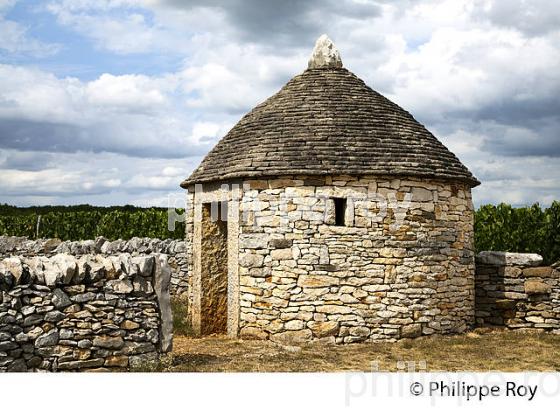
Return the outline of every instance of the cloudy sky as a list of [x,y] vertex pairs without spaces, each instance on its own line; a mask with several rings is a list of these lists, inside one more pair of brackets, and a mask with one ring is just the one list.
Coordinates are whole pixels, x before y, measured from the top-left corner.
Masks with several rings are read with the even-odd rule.
[[167,205],[168,195],[182,194],[177,184],[192,171],[204,155],[248,110],[275,92],[293,76],[303,71],[316,38],[326,32],[338,46],[345,66],[374,88],[405,108],[454,151],[483,183],[473,193],[476,205],[503,201],[518,205],[536,202],[547,204],[560,197],[560,0],[437,0],[433,1],[303,0],[74,0],[32,1],[0,0],[0,201],[18,205],[91,203],[102,204]]

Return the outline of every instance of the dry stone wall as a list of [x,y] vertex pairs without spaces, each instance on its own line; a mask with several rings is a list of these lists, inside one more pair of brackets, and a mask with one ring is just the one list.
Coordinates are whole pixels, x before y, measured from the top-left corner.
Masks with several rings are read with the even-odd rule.
[[[238,263],[232,263],[229,270],[239,276],[239,286],[230,286],[230,303],[239,300],[239,324],[236,329],[241,337],[267,339],[286,344],[315,339],[327,339],[339,343],[382,340],[393,340],[437,333],[461,332],[474,323],[474,281],[473,210],[470,189],[462,184],[411,178],[406,180],[384,178],[340,176],[336,177],[300,177],[245,181],[240,207],[238,236],[229,238],[237,250]],[[335,226],[334,198],[346,198],[345,226]],[[192,216],[187,221],[187,232],[196,230],[196,221]],[[189,191],[188,200],[196,205],[196,192]],[[205,187],[204,196],[211,198],[210,187]],[[190,255],[198,253],[196,242],[188,244],[195,250]],[[198,262],[192,257],[192,267]]]
[[124,253],[128,253],[133,256],[146,255],[157,253],[168,255],[168,263],[172,270],[171,289],[171,295],[181,295],[186,294],[188,286],[188,272],[186,246],[184,241],[167,239],[163,240],[151,238],[133,238],[129,240],[120,240],[110,241],[102,237],[98,237],[94,240],[74,241],[61,241],[57,239],[43,239],[31,240],[24,237],[18,237],[0,236],[0,257],[18,256],[48,256],[65,253],[77,256],[90,254],[109,255],[116,255]]
[[476,262],[476,321],[479,326],[504,326],[511,329],[535,329],[551,331],[560,334],[560,271],[556,268],[549,266],[541,266],[543,260],[541,256],[534,254],[527,254],[496,252],[482,252],[477,255]]
[[[239,251],[240,294],[241,304],[240,327],[242,336],[268,338],[282,343],[328,337],[340,343],[374,340],[388,340],[440,333],[463,332],[474,320],[474,285],[473,208],[469,189],[465,186],[437,181],[342,177],[259,181],[253,182],[254,189],[244,193],[243,205],[255,210],[241,224]],[[334,226],[333,197],[348,198],[344,226]],[[285,210],[281,206],[283,194],[288,199]],[[258,200],[258,207],[251,207],[252,200]]]
[[116,370],[134,367],[144,361],[155,359],[160,353],[170,351],[172,339],[172,321],[169,300],[169,290],[171,270],[167,263],[167,255],[159,254],[132,257],[128,254],[105,256],[88,254],[77,257],[64,253],[59,253],[50,257],[42,256],[13,256],[0,260],[0,371],[53,371]]

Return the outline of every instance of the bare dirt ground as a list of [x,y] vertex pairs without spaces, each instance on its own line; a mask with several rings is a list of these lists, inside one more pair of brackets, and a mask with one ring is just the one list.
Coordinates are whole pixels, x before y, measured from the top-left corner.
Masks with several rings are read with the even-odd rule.
[[391,343],[363,343],[339,346],[335,345],[311,344],[299,346],[281,347],[270,342],[231,339],[221,336],[212,336],[201,338],[192,338],[184,336],[175,336],[173,353],[156,365],[151,371],[200,372],[326,372],[349,371],[371,371],[372,367],[381,371],[403,371],[403,361],[413,362],[429,371],[560,371],[560,336],[540,333],[523,333],[495,330],[490,332],[477,331],[457,336],[434,336]]

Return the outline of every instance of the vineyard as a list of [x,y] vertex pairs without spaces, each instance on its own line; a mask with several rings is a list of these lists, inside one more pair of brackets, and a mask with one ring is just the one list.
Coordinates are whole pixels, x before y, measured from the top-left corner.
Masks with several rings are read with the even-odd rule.
[[[167,208],[140,208],[132,206],[110,207],[95,207],[87,205],[69,206],[19,208],[7,205],[0,205],[0,235],[26,236],[30,238],[43,237],[54,237],[67,240],[91,239],[101,235],[109,239],[129,239],[133,237],[151,237],[163,239],[182,239],[185,231],[184,222],[176,222],[174,231],[168,230]],[[542,209],[538,204],[528,207],[516,208],[506,204],[481,206],[475,213],[475,245],[477,252],[483,250],[496,250],[518,252],[532,252],[541,254],[547,263],[554,263],[560,259],[560,202],[554,201],[549,208]]]
[[554,201],[549,208],[543,209],[537,204],[527,207],[515,208],[506,204],[481,206],[475,213],[475,245],[477,251],[488,250],[537,253],[542,255],[545,263],[552,264],[560,259],[560,202]]
[[164,239],[183,239],[185,230],[184,222],[176,222],[174,231],[168,230],[168,212],[166,208],[140,208],[132,206],[110,207],[95,207],[87,205],[69,206],[19,208],[7,205],[0,205],[0,235],[23,236],[31,238],[59,238],[63,240],[72,240],[91,239],[99,236],[103,236],[111,240],[118,239],[129,239],[133,237],[150,237]]

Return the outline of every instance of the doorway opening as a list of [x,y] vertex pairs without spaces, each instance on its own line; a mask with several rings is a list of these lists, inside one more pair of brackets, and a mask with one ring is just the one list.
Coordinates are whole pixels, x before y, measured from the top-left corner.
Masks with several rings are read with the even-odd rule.
[[201,245],[201,335],[218,334],[225,334],[227,330],[227,320],[228,300],[227,296],[228,280],[227,220],[227,201],[203,204],[201,226],[202,230]]

